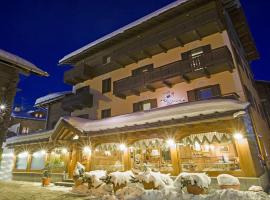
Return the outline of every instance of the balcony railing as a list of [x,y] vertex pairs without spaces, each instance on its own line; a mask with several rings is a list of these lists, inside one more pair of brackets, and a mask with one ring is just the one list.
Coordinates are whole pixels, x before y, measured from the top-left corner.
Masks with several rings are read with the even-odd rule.
[[155,70],[147,72],[134,76],[130,76],[126,78],[115,81],[113,85],[113,91],[116,96],[123,98],[130,95],[138,95],[142,92],[149,91],[153,91],[158,88],[166,86],[171,87],[175,84],[183,81],[190,82],[191,80],[205,76],[209,77],[213,74],[225,71],[232,71],[234,66],[232,56],[228,48],[224,46],[199,55],[195,58],[191,58],[184,60],[177,61],[154,69]]
[[62,108],[67,111],[72,112],[72,111],[82,109],[87,107],[89,108],[93,106],[93,95],[89,92],[89,88],[86,88],[85,90],[78,92],[75,94],[70,95],[65,97],[62,102]]
[[71,69],[69,70],[64,73],[64,82],[68,84],[74,85],[78,83],[82,82],[88,79],[89,79],[90,70],[89,67],[85,66],[78,66]]

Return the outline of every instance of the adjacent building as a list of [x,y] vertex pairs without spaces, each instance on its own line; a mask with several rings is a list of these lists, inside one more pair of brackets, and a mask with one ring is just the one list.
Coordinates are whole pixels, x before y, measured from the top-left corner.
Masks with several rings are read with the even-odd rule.
[[61,117],[52,130],[31,136],[15,137],[7,140],[7,147],[15,149],[16,163],[13,173],[14,179],[27,178],[31,174],[38,177],[36,172],[42,170],[46,163],[52,163],[55,181],[65,170],[71,178],[77,161],[85,165],[87,170],[103,169],[109,171],[137,169],[147,166],[154,170],[176,175],[182,172],[205,172],[214,177],[222,173],[226,173],[245,178],[246,184],[260,184],[266,188],[268,179],[264,164],[269,162],[270,141],[269,127],[262,111],[262,105],[255,86],[249,63],[259,57],[240,3],[236,0],[178,0],[69,54],[58,62],[62,65],[70,65],[74,67],[64,73],[64,82],[73,85],[73,93],[65,96],[62,102],[62,109],[71,113],[71,117]]

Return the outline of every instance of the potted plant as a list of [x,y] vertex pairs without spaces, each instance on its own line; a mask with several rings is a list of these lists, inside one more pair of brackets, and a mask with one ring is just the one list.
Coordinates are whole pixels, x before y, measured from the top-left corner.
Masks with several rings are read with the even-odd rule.
[[176,179],[174,183],[175,187],[179,187],[180,185],[181,189],[186,188],[188,193],[196,195],[204,194],[207,193],[208,188],[211,182],[211,179],[204,173],[181,173]]
[[44,187],[49,185],[51,180],[51,171],[50,166],[47,162],[44,172],[43,170],[42,185]]

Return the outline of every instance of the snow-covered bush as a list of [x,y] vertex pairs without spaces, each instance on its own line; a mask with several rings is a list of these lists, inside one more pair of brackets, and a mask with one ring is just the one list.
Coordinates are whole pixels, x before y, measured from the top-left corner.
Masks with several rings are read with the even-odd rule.
[[131,178],[135,175],[131,172],[133,171],[127,171],[123,172],[115,171],[117,172],[113,172],[108,175],[111,177],[111,182],[115,185],[124,185],[128,183],[130,183]]
[[75,178],[82,177],[85,172],[85,168],[81,163],[77,162],[75,169],[73,173],[73,175]]
[[240,185],[240,183],[238,178],[228,174],[222,174],[217,176],[218,185]]
[[94,176],[99,179],[100,178],[105,177],[107,173],[105,170],[93,170],[95,171],[85,172],[84,175],[86,177],[93,177]]
[[263,191],[263,188],[260,186],[256,186],[252,185],[248,190],[250,191],[257,192]]
[[174,182],[174,186],[177,188],[181,188],[181,189],[187,186],[188,185],[195,185],[201,188],[208,188],[211,182],[211,179],[207,174],[203,173],[190,173],[182,172],[184,173],[180,173],[177,178],[176,178]]
[[155,172],[151,171],[152,170],[148,168],[145,172],[142,172],[135,176],[135,180],[136,179],[141,183],[153,183],[155,188],[164,188],[166,186],[173,185],[173,181],[170,176],[169,174],[163,174],[159,172]]

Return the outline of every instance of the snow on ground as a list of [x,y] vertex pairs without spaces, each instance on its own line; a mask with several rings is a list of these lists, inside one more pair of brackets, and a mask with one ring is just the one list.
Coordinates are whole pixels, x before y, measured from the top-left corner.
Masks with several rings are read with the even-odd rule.
[[22,182],[16,181],[0,181],[0,200],[63,200],[61,199],[68,200],[270,200],[269,196],[263,192],[242,191],[232,190],[217,190],[207,195],[200,195],[196,196],[189,194],[177,192],[173,187],[169,188],[164,188],[160,190],[144,190],[142,185],[133,183],[122,189],[117,191],[116,195],[106,194],[101,195],[103,196],[95,197],[93,195],[94,193],[84,196],[72,193],[71,192],[71,188],[62,187],[58,186],[41,187],[41,183]]

